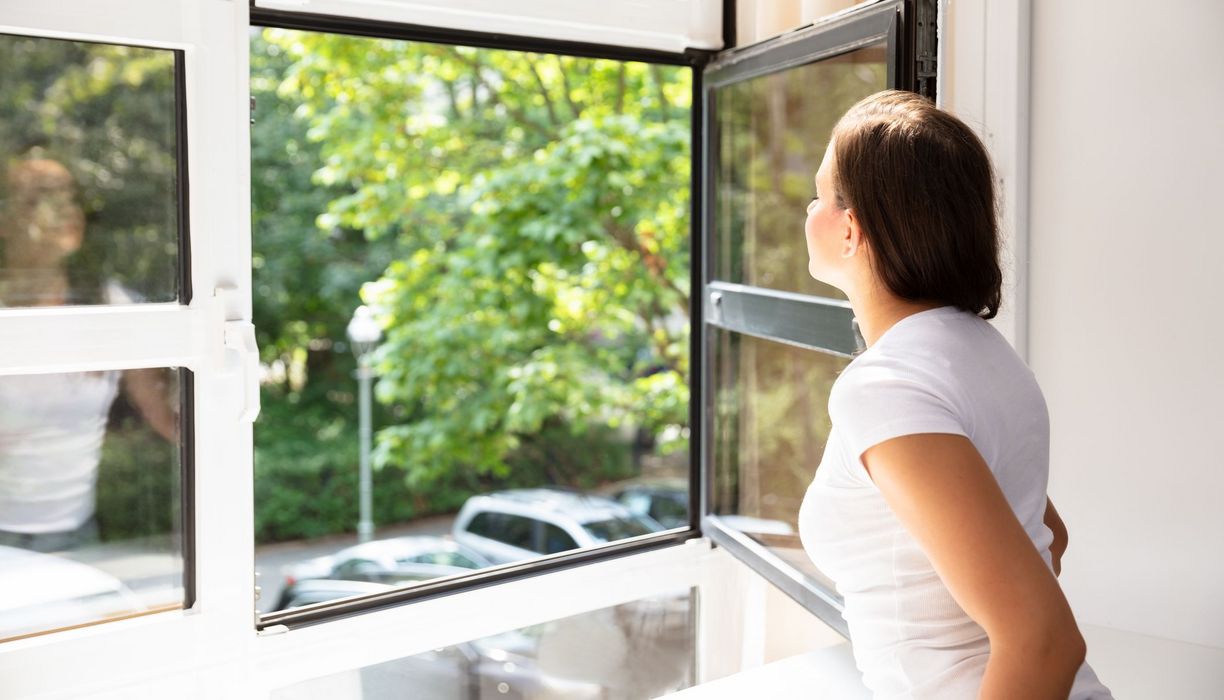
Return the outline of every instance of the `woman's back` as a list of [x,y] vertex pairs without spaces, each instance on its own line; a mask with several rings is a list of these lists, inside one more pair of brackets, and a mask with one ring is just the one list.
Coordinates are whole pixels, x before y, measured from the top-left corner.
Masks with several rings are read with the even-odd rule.
[[[896,323],[850,364],[834,385],[829,402],[832,429],[821,464],[800,508],[799,525],[804,547],[816,565],[835,581],[843,598],[857,663],[869,688],[880,698],[977,698],[990,649],[986,632],[959,607],[919,546],[900,523],[858,460],[864,450],[887,439],[913,433],[951,433],[968,436],[987,463],[1012,509],[1048,567],[1053,534],[1043,523],[1048,475],[1049,420],[1045,402],[1033,374],[998,331],[985,320],[950,305],[913,314]],[[1077,675],[1070,698],[1110,698],[1086,663]]]

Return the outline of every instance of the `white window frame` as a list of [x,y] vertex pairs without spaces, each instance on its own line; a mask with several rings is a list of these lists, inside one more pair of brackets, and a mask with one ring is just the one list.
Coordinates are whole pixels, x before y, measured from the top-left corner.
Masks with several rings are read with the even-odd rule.
[[168,303],[118,307],[0,309],[0,327],[6,338],[17,338],[0,357],[0,374],[180,366],[195,373],[195,604],[192,609],[165,612],[45,634],[0,644],[0,671],[5,693],[18,697],[191,697],[264,698],[280,687],[539,622],[699,586],[723,555],[704,539],[286,632],[275,628],[256,633],[254,585],[252,430],[249,421],[255,377],[241,333],[251,320],[249,153],[249,9],[246,3],[223,0],[70,0],[18,7],[0,17],[0,32],[181,50],[184,56],[188,161],[190,262],[194,290],[189,304]]
[[956,3],[949,0],[938,0],[939,43],[937,105],[956,114],[975,130],[987,147],[993,161],[1000,206],[1001,261],[1003,270],[1003,304],[993,323],[1024,360],[1028,361],[1029,155],[1030,91],[1030,53],[1032,0],[989,0],[973,3]]
[[[8,3],[0,15],[0,31],[11,34],[122,44],[182,51],[187,131],[178,135],[186,142],[189,201],[187,216],[190,250],[179,250],[190,262],[191,302],[107,307],[0,309],[0,329],[7,341],[0,362],[0,374],[179,366],[194,374],[194,518],[195,602],[191,610],[176,610],[45,634],[0,644],[0,672],[4,694],[15,697],[123,695],[115,689],[176,673],[204,677],[198,671],[224,662],[244,647],[251,630],[253,559],[251,499],[252,489],[250,414],[257,410],[257,376],[251,371],[250,318],[249,148],[246,130],[237,127],[247,119],[246,4],[211,0],[60,0],[54,3]],[[194,681],[178,687],[200,687],[205,695],[224,696],[204,690],[221,681]],[[234,349],[226,350],[227,333]]]
[[263,9],[299,14],[304,13],[446,29],[554,40],[640,48],[679,53],[688,48],[714,50],[722,48],[721,0],[635,0],[615,2],[600,0],[516,0],[511,3],[500,0],[253,0],[253,6]]

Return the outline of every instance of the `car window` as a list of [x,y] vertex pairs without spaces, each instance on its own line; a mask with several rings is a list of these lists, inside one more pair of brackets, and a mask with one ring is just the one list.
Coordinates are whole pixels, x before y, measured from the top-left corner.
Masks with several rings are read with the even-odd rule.
[[495,539],[515,547],[533,550],[533,533],[535,521],[526,517],[501,513],[502,519],[502,529],[498,532],[494,532],[491,536]]
[[550,523],[544,523],[544,540],[541,554],[551,554],[566,551],[577,548],[577,544],[571,536],[559,527]]
[[334,569],[332,576],[334,578],[349,580],[366,580],[371,573],[378,570],[378,565],[374,562],[362,559],[354,559],[343,562]]
[[648,514],[656,520],[664,524],[671,523],[681,524],[688,519],[688,511],[687,504],[680,499],[664,495],[660,495],[652,499]]
[[509,545],[524,549],[533,550],[533,531],[535,521],[526,517],[503,513],[483,512],[475,516],[466,529],[471,533],[499,541]]
[[482,567],[470,558],[457,552],[430,552],[399,560],[402,563],[416,563],[433,564],[459,567],[475,569]]
[[643,515],[648,514],[651,507],[651,499],[649,495],[641,492],[630,491],[622,494],[618,500],[628,509],[636,515]]
[[615,518],[606,520],[583,523],[582,527],[598,541],[603,542],[608,542],[625,538],[648,534],[654,532],[656,528],[649,526],[646,521],[638,518]]
[[499,529],[496,525],[495,521],[500,514],[485,512],[481,512],[476,515],[468,524],[466,528],[470,533],[485,537],[494,538],[493,532]]

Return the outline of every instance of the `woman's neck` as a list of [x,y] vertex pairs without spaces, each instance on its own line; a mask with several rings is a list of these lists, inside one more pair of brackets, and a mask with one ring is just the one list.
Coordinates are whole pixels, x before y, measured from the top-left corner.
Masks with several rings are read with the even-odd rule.
[[946,305],[939,302],[903,300],[878,285],[865,285],[862,291],[856,290],[848,295],[861,334],[867,347],[871,347],[893,325],[904,318],[916,313]]

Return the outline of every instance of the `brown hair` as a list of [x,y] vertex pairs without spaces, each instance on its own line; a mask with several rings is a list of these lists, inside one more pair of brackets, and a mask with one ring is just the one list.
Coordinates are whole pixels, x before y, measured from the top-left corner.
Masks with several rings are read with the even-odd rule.
[[858,101],[833,128],[834,167],[833,182],[839,207],[853,209],[868,243],[875,272],[892,293],[905,300],[943,302],[989,319],[996,315],[1001,302],[1002,275],[998,261],[999,243],[992,167],[985,147],[969,127],[916,93],[889,89]]

